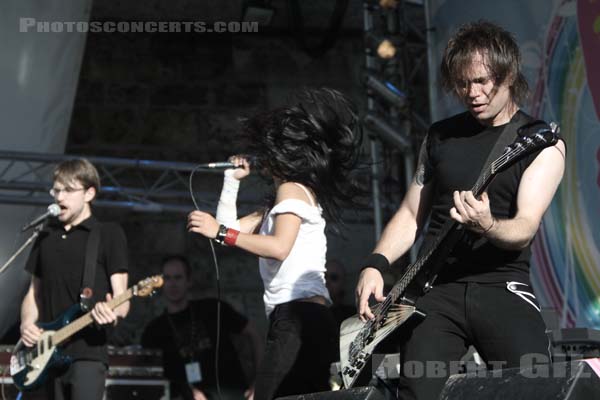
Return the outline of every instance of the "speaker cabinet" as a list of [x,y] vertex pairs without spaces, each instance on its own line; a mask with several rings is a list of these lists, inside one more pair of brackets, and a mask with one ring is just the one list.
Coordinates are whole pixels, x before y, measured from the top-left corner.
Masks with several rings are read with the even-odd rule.
[[380,390],[371,386],[366,387],[357,387],[346,390],[330,391],[305,394],[281,397],[275,400],[385,400],[385,397]]
[[600,359],[590,359],[578,361],[539,365],[528,368],[519,368],[454,375],[450,376],[439,399],[444,400],[466,400],[470,399],[503,400],[539,399],[548,400],[583,400],[600,399]]

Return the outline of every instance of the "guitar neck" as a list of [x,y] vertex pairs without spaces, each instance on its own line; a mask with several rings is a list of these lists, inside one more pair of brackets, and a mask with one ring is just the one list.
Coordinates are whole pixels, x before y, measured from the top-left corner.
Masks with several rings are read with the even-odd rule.
[[[55,332],[52,336],[52,341],[53,345],[59,345],[78,332],[92,323],[93,319],[90,311],[72,322]],[[134,296],[134,289],[133,287],[109,301],[107,304],[111,310],[113,310],[130,299]]]
[[[442,242],[451,232],[457,228],[458,223],[450,218],[443,226],[433,242],[428,247],[421,257],[409,266],[404,274],[400,279],[393,287],[388,295],[390,299],[390,305],[396,302],[416,276],[429,261]],[[480,175],[477,181],[471,189],[475,196],[480,196],[491,182],[494,175],[488,167]]]

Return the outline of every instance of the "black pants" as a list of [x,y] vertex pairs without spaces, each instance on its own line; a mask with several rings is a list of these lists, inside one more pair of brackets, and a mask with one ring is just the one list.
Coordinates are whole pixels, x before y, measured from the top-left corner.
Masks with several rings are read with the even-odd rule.
[[315,303],[296,301],[279,305],[274,309],[269,318],[270,322],[264,358],[257,374],[255,389],[255,400],[270,400],[276,397],[329,390],[330,364],[334,361],[339,341],[339,335],[334,318],[328,307]]
[[77,360],[65,369],[52,372],[46,384],[46,391],[49,400],[102,400],[105,387],[105,380],[107,368],[103,362],[99,361]]
[[550,362],[550,344],[545,332],[545,326],[530,285],[528,281],[520,283],[447,283],[436,286],[417,301],[417,308],[427,313],[426,319],[406,327],[401,347],[402,368],[398,394],[400,399],[411,399],[426,400],[438,398],[449,375],[459,372],[458,360],[466,353],[469,345],[473,344],[490,369],[525,367],[534,363]]

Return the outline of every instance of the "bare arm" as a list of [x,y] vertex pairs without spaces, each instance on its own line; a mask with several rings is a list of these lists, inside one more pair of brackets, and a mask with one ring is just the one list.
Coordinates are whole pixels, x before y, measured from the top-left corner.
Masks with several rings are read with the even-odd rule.
[[[236,246],[261,257],[276,259],[282,261],[288,256],[294,244],[302,221],[300,217],[292,213],[283,213],[276,216],[274,233],[271,235],[262,235],[240,232],[237,239]],[[199,233],[209,238],[215,238],[220,224],[209,214],[199,211],[193,211],[188,217],[188,231]],[[276,204],[287,199],[296,199],[307,202],[307,197],[303,190],[291,182],[280,185],[277,193]]]
[[430,185],[424,186],[413,181],[408,190],[399,209],[386,226],[379,241],[373,252],[383,254],[392,263],[398,259],[411,248],[423,227],[429,209]]
[[240,233],[236,242],[236,246],[260,257],[275,259],[281,261],[285,260],[289,254],[297,237],[301,223],[301,218],[294,214],[290,213],[278,214],[275,219],[275,229],[272,235],[263,235],[247,233]]
[[261,223],[263,218],[264,212],[259,210],[239,219],[240,227],[240,232],[247,233],[254,233],[259,227]]
[[533,239],[538,229],[544,214],[549,206],[562,179],[565,167],[565,147],[563,142],[559,141],[555,146],[543,150],[523,173],[517,196],[517,214],[513,219],[497,220],[495,225],[485,236],[498,247],[509,249],[518,249],[526,247]]
[[[419,159],[415,176],[398,210],[385,228],[379,241],[373,252],[383,254],[391,264],[402,256],[413,245],[425,222],[430,210],[433,184],[432,172],[427,157],[426,138],[421,147]],[[380,272],[374,268],[366,268],[361,273],[356,290],[358,312],[362,319],[375,317],[368,306],[368,300],[372,294],[378,302],[383,300],[383,279]]]
[[538,229],[544,214],[552,200],[564,173],[565,163],[565,144],[560,140],[556,145],[543,150],[523,173],[517,195],[517,213],[512,219],[495,219],[490,210],[489,199],[485,193],[478,201],[471,192],[454,192],[455,206],[451,211],[451,216],[457,221],[465,224],[470,229],[482,234],[498,247],[510,250],[517,250],[526,247],[533,239]]
[[33,275],[30,286],[22,303],[21,308],[21,323],[20,328],[21,338],[27,346],[33,346],[38,341],[42,331],[36,324],[39,318],[40,302],[39,298],[41,291],[41,280]]
[[[128,286],[128,273],[124,272],[112,274],[110,278],[113,297],[115,297],[123,293],[127,290]],[[129,312],[130,306],[130,301],[126,301],[114,310],[116,315],[121,318],[125,318]]]
[[114,324],[117,322],[117,317],[124,318],[128,313],[130,305],[129,301],[125,302],[113,310],[111,310],[107,303],[108,301],[112,300],[113,296],[117,296],[126,291],[128,282],[128,273],[124,272],[111,274],[110,278],[113,295],[109,294],[106,295],[106,302],[97,302],[91,312],[92,317],[94,318],[95,322],[101,325]]
[[250,174],[250,165],[247,159],[242,156],[231,156],[228,161],[239,166],[238,168],[226,170],[224,174],[223,186],[219,200],[216,213],[216,220],[229,228],[237,229],[241,232],[246,233],[253,233],[258,227],[262,220],[262,211],[257,211],[242,218],[238,219],[237,214],[237,194],[239,189],[240,181],[245,178]]

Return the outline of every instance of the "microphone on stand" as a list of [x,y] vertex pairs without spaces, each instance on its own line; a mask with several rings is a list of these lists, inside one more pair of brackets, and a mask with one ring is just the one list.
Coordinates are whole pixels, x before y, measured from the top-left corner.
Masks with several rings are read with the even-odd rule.
[[39,216],[28,224],[24,225],[21,231],[23,232],[42,223],[43,221],[49,217],[55,217],[59,215],[61,210],[60,208],[61,207],[56,204],[50,204],[47,209],[47,211],[43,214]]

